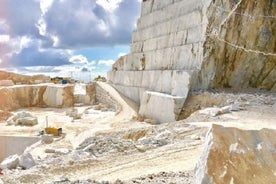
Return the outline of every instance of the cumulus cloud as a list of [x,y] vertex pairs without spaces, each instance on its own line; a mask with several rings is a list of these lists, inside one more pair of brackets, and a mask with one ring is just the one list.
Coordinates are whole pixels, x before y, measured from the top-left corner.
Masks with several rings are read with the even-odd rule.
[[119,4],[123,1],[121,0],[115,0],[111,1],[107,0],[97,0],[96,3],[97,4],[101,6],[106,10],[109,11],[114,11],[117,7],[118,9]]
[[71,55],[70,51],[58,49],[42,49],[40,46],[38,41],[29,38],[23,37],[19,38],[14,38],[7,49],[10,53],[1,55],[4,58],[0,58],[4,61],[1,64],[1,66],[12,67],[12,66],[16,67],[31,66],[56,66],[61,65],[70,64],[69,59]]
[[35,0],[29,0],[25,1],[19,0],[0,0],[3,1],[5,11],[4,15],[2,15],[7,22],[7,23],[9,27],[9,34],[13,37],[19,36],[32,35],[36,37],[40,37],[38,30],[36,26],[36,24],[41,15],[40,6],[39,1]]
[[99,60],[98,65],[111,66],[116,62],[113,60]]
[[0,35],[0,42],[4,43],[2,42],[6,43],[4,42],[9,42],[10,38],[10,36],[8,35]]
[[78,64],[87,64],[88,62],[88,60],[85,56],[81,55],[76,55],[72,56],[69,60],[71,63]]
[[[135,28],[136,21],[139,15],[140,9],[140,0],[50,0],[0,0],[0,66],[13,66],[23,68],[28,71],[31,68],[25,68],[35,66],[42,71],[47,70],[54,71],[59,70],[58,66],[68,66],[72,65],[73,69],[84,70],[95,67],[95,61],[93,66],[84,55],[74,55],[73,51],[77,49],[121,45],[130,45],[131,37],[132,32]],[[111,60],[100,60],[98,66],[110,66],[115,61]]]
[[130,44],[131,36],[132,31],[135,29],[135,23],[139,13],[139,2],[134,0],[131,1],[127,0],[115,0],[111,1],[103,0],[92,1],[88,0],[80,0],[76,1],[54,1],[43,15],[41,20],[43,20],[46,34],[45,35],[49,37],[54,36],[58,37],[59,41],[58,47],[65,48],[72,48],[88,46],[96,46],[124,44]]

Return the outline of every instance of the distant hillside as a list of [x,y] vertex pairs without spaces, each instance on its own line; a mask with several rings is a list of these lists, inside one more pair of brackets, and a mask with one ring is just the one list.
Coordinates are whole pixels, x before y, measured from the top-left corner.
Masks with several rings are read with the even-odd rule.
[[19,74],[13,73],[12,72],[0,71],[0,80],[11,80],[16,84],[32,84],[46,82],[50,82],[50,78],[49,76],[41,75],[34,75],[32,76]]

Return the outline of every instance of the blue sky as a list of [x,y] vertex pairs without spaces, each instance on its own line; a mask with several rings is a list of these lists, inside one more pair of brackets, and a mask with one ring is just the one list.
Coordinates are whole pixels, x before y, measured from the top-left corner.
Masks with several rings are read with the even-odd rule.
[[128,53],[131,42],[131,37],[132,33],[136,28],[136,23],[140,13],[141,0],[0,0],[0,68],[11,71],[28,74],[41,73],[45,73],[51,75],[64,75],[65,72],[93,72],[94,75],[105,75],[106,72],[111,69],[111,65],[122,55]]

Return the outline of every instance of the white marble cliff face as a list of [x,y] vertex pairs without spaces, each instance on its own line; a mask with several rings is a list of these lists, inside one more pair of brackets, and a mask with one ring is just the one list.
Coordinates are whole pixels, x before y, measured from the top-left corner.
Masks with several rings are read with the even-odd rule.
[[205,38],[203,33],[206,28],[205,22],[206,18],[202,12],[206,10],[206,7],[209,1],[203,2],[198,0],[194,1],[174,1],[170,0],[166,1],[157,0],[157,1],[150,0],[142,3],[142,12],[137,24],[137,31],[133,33],[133,40],[131,46],[131,53],[126,56],[119,59],[113,66],[113,71],[109,72],[108,77],[118,91],[140,104],[140,108],[139,113],[143,116],[157,120],[157,122],[165,122],[177,120],[189,91],[191,83],[194,79],[194,73],[200,69],[201,64],[203,57],[203,45]]
[[44,101],[46,105],[55,107],[58,106],[62,106],[63,102],[63,89],[64,91],[63,87],[47,86],[45,91],[43,95],[43,101]]
[[[113,65],[113,69],[108,75],[108,79],[118,91],[140,104],[143,109],[150,109],[151,107],[143,108],[149,104],[143,104],[146,100],[142,97],[147,96],[146,91],[162,93],[165,95],[180,96],[186,99],[188,90],[197,90],[213,88],[233,88],[237,89],[250,87],[271,90],[276,90],[276,78],[275,55],[274,51],[276,30],[272,20],[266,17],[268,8],[272,16],[276,13],[275,2],[263,1],[259,1],[255,3],[252,1],[245,1],[239,2],[211,0],[195,0],[191,1],[183,0],[148,0],[142,2],[142,10],[141,15],[137,22],[137,30],[132,35],[131,53],[121,58]],[[155,114],[141,110],[142,115],[146,115],[150,118],[158,118]],[[256,19],[248,20],[249,17],[244,15],[259,15]],[[175,72],[181,72],[181,75],[175,75]],[[161,102],[154,107],[159,108]],[[252,52],[256,50],[260,49],[260,52]],[[171,107],[177,104],[170,104]]]

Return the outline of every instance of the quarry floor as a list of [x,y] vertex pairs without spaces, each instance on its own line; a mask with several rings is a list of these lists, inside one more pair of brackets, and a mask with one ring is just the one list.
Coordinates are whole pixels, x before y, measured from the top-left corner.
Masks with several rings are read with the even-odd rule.
[[[29,111],[38,117],[39,124],[33,127],[8,126],[4,123],[0,123],[0,135],[37,135],[45,126],[45,116],[48,116],[49,125],[63,128],[64,135],[59,138],[55,138],[52,144],[37,143],[29,148],[38,165],[26,170],[6,170],[4,175],[0,177],[4,183],[102,183],[107,180],[111,183],[195,183],[193,171],[203,149],[205,135],[211,125],[216,124],[244,129],[258,129],[265,128],[276,129],[276,94],[266,93],[235,93],[218,92],[214,93],[208,92],[194,95],[186,107],[192,109],[191,105],[199,104],[201,109],[210,106],[210,102],[214,101],[212,105],[223,106],[233,103],[239,103],[243,108],[241,110],[216,116],[204,115],[197,110],[184,120],[157,125],[153,125],[143,122],[138,122],[135,118],[134,105],[105,85],[104,87],[111,91],[111,96],[116,97],[122,106],[122,111],[118,114],[111,111],[102,112],[94,110],[89,106],[74,107],[83,115],[81,119],[73,121],[65,112],[70,109],[35,108],[19,109]],[[45,153],[46,149],[55,151],[52,153]]]

